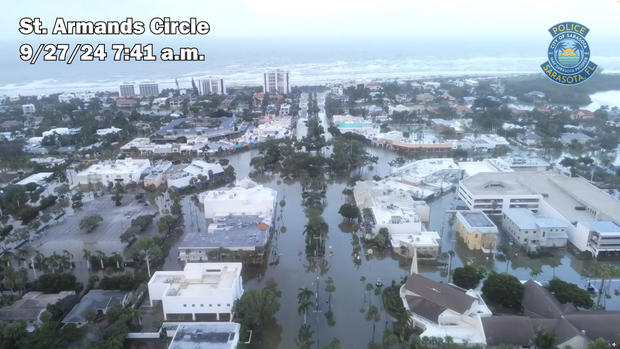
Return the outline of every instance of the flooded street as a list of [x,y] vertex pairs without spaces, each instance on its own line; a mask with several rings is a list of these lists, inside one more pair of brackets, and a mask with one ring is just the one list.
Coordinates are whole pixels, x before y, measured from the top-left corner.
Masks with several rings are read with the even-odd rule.
[[[277,314],[277,322],[263,334],[265,348],[293,348],[298,331],[304,319],[297,313],[297,289],[304,287],[311,289],[319,299],[318,306],[313,303],[312,310],[308,315],[308,322],[314,332],[313,340],[319,348],[327,344],[334,338],[339,338],[344,348],[364,348],[371,340],[380,340],[385,326],[391,327],[392,318],[381,308],[380,296],[365,291],[365,284],[381,279],[387,287],[394,281],[398,284],[409,271],[410,261],[397,257],[390,251],[376,251],[371,255],[367,253],[367,247],[363,247],[361,265],[355,265],[353,257],[352,234],[337,211],[345,201],[345,196],[342,192],[346,187],[348,178],[328,183],[326,198],[327,205],[322,216],[329,225],[329,232],[326,243],[326,256],[322,258],[307,257],[305,253],[305,242],[302,232],[307,221],[301,199],[301,186],[298,182],[286,183],[274,175],[259,182],[278,191],[278,201],[285,200],[285,206],[277,209],[278,213],[269,264],[262,267],[244,267],[244,287],[248,289],[263,288],[268,280],[273,279],[282,293],[280,310]],[[545,283],[555,275],[585,288],[588,279],[584,274],[591,262],[582,261],[564,250],[558,250],[554,257],[530,258],[518,251],[508,262],[498,256],[494,258],[478,252],[468,251],[458,239],[450,215],[445,212],[451,208],[455,195],[453,190],[430,202],[431,216],[428,230],[438,231],[442,239],[442,252],[455,251],[451,270],[468,262],[501,272],[507,272],[523,280],[531,278]],[[397,156],[386,150],[369,148],[370,153],[378,157],[378,163],[360,170],[358,174],[366,180],[376,176],[384,177],[390,173],[389,163]],[[186,230],[206,229],[202,212],[188,196],[183,201]],[[227,156],[239,179],[245,178],[251,171],[249,164],[252,157],[257,155],[257,150]],[[421,262],[419,272],[436,280],[448,281],[447,259],[438,265]],[[332,295],[332,305],[335,323],[328,323],[326,316],[328,309],[325,282],[329,276],[333,278],[337,290]],[[377,322],[366,320],[363,309],[368,309],[369,304],[379,306],[381,317]],[[182,268],[176,258],[176,249],[172,249],[166,263],[165,270],[178,270]],[[604,300],[608,309],[620,309],[620,297],[614,296]],[[611,293],[620,286],[620,282],[614,281],[611,286]],[[287,228],[285,234],[279,231],[283,226]]]

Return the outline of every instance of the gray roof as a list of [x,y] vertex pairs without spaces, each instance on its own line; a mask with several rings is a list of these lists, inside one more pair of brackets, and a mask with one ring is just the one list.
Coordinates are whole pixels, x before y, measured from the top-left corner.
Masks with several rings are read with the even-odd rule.
[[438,322],[438,318],[440,314],[444,312],[446,308],[423,298],[418,296],[413,296],[407,295],[406,298],[410,311],[418,315],[434,322]]
[[585,332],[585,337],[591,341],[601,337],[612,342],[620,332],[620,311],[580,311],[570,304],[561,304],[553,297],[549,291],[537,283],[530,280],[524,284],[524,293],[523,304],[525,316],[496,316],[482,318],[483,325],[488,345],[506,344],[524,346],[529,344],[540,330],[551,332],[556,336],[556,343],[562,343],[577,336],[582,336]]
[[529,209],[523,208],[511,208],[503,210],[503,213],[515,224],[521,229],[525,229],[550,228],[568,228],[568,224],[561,220],[556,218],[539,216],[533,214]]
[[599,338],[603,338],[609,341],[614,340],[619,333],[620,335],[620,311],[577,311],[565,315],[566,319],[579,329],[585,331],[586,336],[592,340]]
[[475,227],[491,227],[495,226],[491,220],[481,211],[460,211],[460,213],[463,217],[468,222],[470,226]]
[[587,226],[591,229],[595,230],[599,233],[603,234],[608,233],[616,233],[620,232],[620,226],[610,221],[587,221],[582,223]]
[[87,321],[85,315],[88,310],[105,311],[113,304],[119,304],[123,305],[124,302],[128,293],[124,291],[116,290],[112,290],[92,289],[82,298],[78,304],[76,304],[62,321],[64,323],[83,323]]
[[528,280],[524,285],[524,290],[522,304],[525,315],[536,318],[560,318],[565,311],[573,311],[577,309],[568,304],[563,306],[551,293],[534,281]]
[[240,327],[239,323],[229,322],[199,322],[195,323],[179,323],[174,336],[170,344],[169,349],[183,349],[187,348],[196,349],[233,349],[234,339],[239,335]]
[[503,344],[519,346],[528,346],[536,335],[531,324],[531,320],[529,317],[521,316],[493,316],[481,318],[486,339],[487,345],[498,345]]
[[[528,171],[492,173],[479,173],[460,181],[473,195],[502,195],[506,194],[523,195],[544,195],[543,199],[570,222],[576,221],[609,220],[620,225],[620,201],[593,185],[583,178],[579,177],[571,177],[549,171]],[[586,206],[588,210],[575,210],[575,206]],[[596,216],[592,213],[596,211]]]
[[29,292],[9,306],[4,307],[0,309],[0,321],[16,321],[35,322],[38,318],[41,312],[45,310],[48,305],[64,301],[70,297],[75,298],[75,291],[63,291],[56,294],[44,294],[41,292]]
[[448,284],[435,281],[418,274],[413,274],[408,277],[405,288],[410,291],[429,302],[436,304],[436,305],[445,309],[449,309],[461,314],[468,310],[476,299],[468,295],[462,290]]
[[266,245],[269,235],[269,229],[263,230],[259,229],[259,225],[262,223],[270,227],[270,222],[265,222],[259,215],[249,215],[245,216],[237,215],[232,215],[224,217],[218,217],[216,221],[208,224],[217,226],[214,231],[208,232],[201,231],[187,232],[179,245],[179,249],[192,248],[203,248],[212,249],[219,248],[262,247]]

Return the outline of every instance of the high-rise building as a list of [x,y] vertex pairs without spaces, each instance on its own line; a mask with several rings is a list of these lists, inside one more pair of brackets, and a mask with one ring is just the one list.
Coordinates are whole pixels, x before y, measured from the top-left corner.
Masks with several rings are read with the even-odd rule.
[[140,95],[144,97],[157,96],[159,95],[159,91],[158,84],[156,83],[150,82],[148,83],[143,83],[139,84],[139,91]]
[[200,95],[204,96],[209,94],[226,95],[226,88],[223,79],[212,77],[208,77],[210,78],[200,79],[199,82],[198,87]]
[[134,85],[129,83],[124,83],[120,85],[119,90],[119,96],[122,97],[131,97],[135,96],[135,94]]
[[289,72],[280,70],[276,70],[272,71],[268,71],[264,73],[263,92],[266,93],[273,93],[286,94],[290,93]]

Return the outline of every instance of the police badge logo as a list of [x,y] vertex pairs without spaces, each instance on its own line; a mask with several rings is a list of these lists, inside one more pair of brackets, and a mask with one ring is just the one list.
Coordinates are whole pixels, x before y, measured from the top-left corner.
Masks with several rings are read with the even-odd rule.
[[558,83],[568,85],[576,85],[586,80],[593,75],[598,66],[590,60],[590,48],[585,38],[590,29],[578,23],[572,22],[564,22],[551,27],[549,31],[553,37],[548,49],[548,61],[542,64],[541,68],[550,79]]

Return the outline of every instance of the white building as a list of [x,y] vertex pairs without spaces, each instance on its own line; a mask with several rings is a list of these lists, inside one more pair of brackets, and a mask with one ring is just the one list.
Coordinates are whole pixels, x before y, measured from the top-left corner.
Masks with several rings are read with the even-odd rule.
[[200,95],[204,96],[212,94],[221,95],[226,95],[226,88],[223,79],[215,77],[209,77],[204,79],[200,79],[198,82],[198,87]]
[[141,180],[141,176],[146,172],[151,165],[149,159],[138,159],[126,158],[128,159],[117,160],[113,162],[109,161],[93,165],[77,174],[78,183],[81,185],[109,185],[119,181],[123,184],[133,183],[137,183]]
[[80,92],[76,93],[63,93],[59,95],[58,96],[58,101],[61,103],[68,103],[75,99],[78,99],[84,102],[88,102],[96,97],[95,93],[91,92]]
[[56,135],[75,135],[80,133],[81,129],[80,127],[76,128],[58,127],[60,128],[54,128],[47,131],[42,132],[42,137],[44,137]]
[[463,171],[463,177],[469,177],[479,173],[498,172],[514,172],[514,171],[507,162],[499,158],[494,159],[485,159],[481,161],[473,161],[469,162],[463,161],[458,163],[458,167]]
[[264,73],[263,90],[264,93],[290,94],[289,71],[275,70],[273,71],[268,71]]
[[143,177],[143,183],[145,187],[152,185],[158,187],[167,180],[168,171],[172,166],[172,162],[168,161],[161,161],[148,169],[148,173]]
[[503,211],[510,208],[527,208],[535,212],[537,212],[541,198],[539,194],[532,190],[518,179],[518,174],[514,176],[508,175],[516,172],[503,173],[481,172],[460,181],[458,191],[459,198],[472,210],[481,210],[488,214],[499,214]]
[[221,188],[204,192],[199,195],[199,201],[204,204],[205,216],[208,220],[217,217],[233,215],[257,215],[267,218],[270,223],[274,216],[277,196],[277,191],[254,182],[248,179],[243,180],[237,181],[236,186]]
[[224,170],[219,163],[211,163],[201,160],[194,160],[186,167],[181,171],[167,178],[167,184],[169,188],[181,189],[190,186],[193,181],[191,180],[201,181],[203,177],[205,181],[212,181],[214,178],[223,174]]
[[113,127],[108,128],[98,129],[95,133],[99,136],[103,136],[111,134],[116,134],[121,132],[123,130],[119,128]]
[[189,153],[196,154],[202,153],[204,148],[209,144],[208,137],[201,135],[188,136],[188,134],[186,143],[167,143],[163,144],[151,142],[151,139],[146,137],[141,137],[135,138],[120,148],[121,152],[129,154],[136,152],[142,156],[146,156],[154,154]]
[[135,92],[134,85],[130,83],[124,83],[119,86],[119,96],[122,97],[131,97],[135,96]]
[[45,184],[47,180],[53,176],[53,172],[40,172],[31,175],[26,178],[23,179],[17,183],[15,184],[20,185],[26,185],[32,183],[41,186]]
[[533,170],[521,170],[513,172],[489,173],[479,173],[463,180],[459,183],[458,196],[471,209],[480,209],[489,214],[501,214],[504,210],[512,208],[526,208],[543,216],[559,219],[567,223],[566,233],[570,242],[581,251],[592,250],[583,242],[589,239],[589,229],[576,229],[578,222],[597,221],[610,221],[616,224],[620,224],[620,201],[580,177],[570,177],[562,174],[549,171]]
[[164,323],[162,327],[166,331],[167,337],[173,337],[167,349],[237,349],[239,342],[241,324],[233,322],[175,322],[173,323]]
[[139,94],[144,97],[158,96],[159,94],[159,88],[157,83],[150,82],[146,82],[144,83],[140,83],[138,86],[139,90]]
[[486,340],[481,318],[493,316],[491,312],[478,292],[474,290],[464,290],[453,285],[435,281],[418,274],[414,273],[408,276],[407,281],[400,289],[400,296],[404,306],[411,314],[414,326],[422,330],[421,337],[436,337],[445,339],[450,336],[455,343],[465,343],[469,345],[484,345]]
[[601,253],[617,252],[620,251],[620,226],[610,221],[582,221],[584,222],[577,222],[575,238],[571,241],[580,251],[589,251],[596,257]]
[[36,111],[34,104],[26,104],[22,105],[22,110],[24,115],[31,115],[35,113]]
[[436,232],[432,231],[422,231],[418,233],[398,233],[390,234],[390,240],[393,250],[397,253],[405,257],[409,258],[415,255],[419,257],[435,258],[439,253],[439,249],[441,241],[440,235]]
[[216,319],[220,321],[220,315],[225,315],[232,321],[232,312],[235,301],[241,298],[243,291],[241,273],[242,263],[187,263],[182,271],[159,271],[155,272],[148,283],[148,287],[151,306],[153,306],[153,301],[161,301],[163,310],[164,320],[171,318],[185,319],[190,315],[192,320],[204,321],[205,317],[216,315]]
[[527,252],[534,252],[538,251],[542,248],[559,247],[565,247],[567,242],[567,235],[568,225],[565,221],[556,218],[534,215],[530,210],[523,208],[516,208],[512,209],[507,209],[503,211],[502,224],[503,228],[512,238],[515,242],[524,247]]

